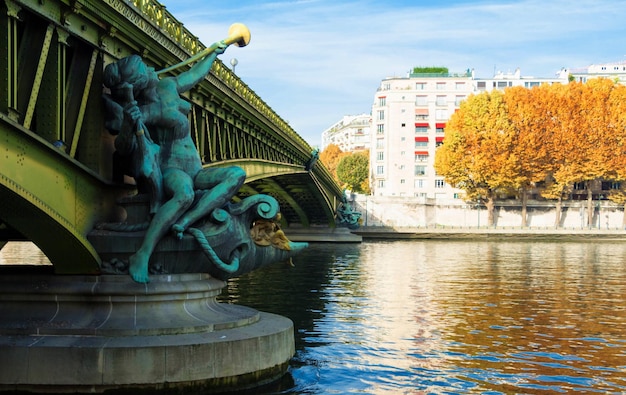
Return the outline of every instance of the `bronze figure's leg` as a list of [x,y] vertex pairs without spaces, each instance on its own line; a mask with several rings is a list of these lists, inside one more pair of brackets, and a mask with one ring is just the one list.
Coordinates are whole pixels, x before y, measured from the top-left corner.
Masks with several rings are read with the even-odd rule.
[[191,225],[217,208],[223,207],[231,197],[235,195],[244,182],[246,177],[245,171],[237,166],[225,168],[209,168],[201,170],[196,176],[194,182],[195,188],[199,190],[205,190],[208,192],[203,194],[193,208],[182,215],[176,224],[172,226],[172,231],[177,238],[182,238],[184,231]]
[[141,246],[135,254],[130,257],[130,263],[129,272],[134,280],[141,283],[145,283],[149,281],[148,272],[148,265],[150,257],[160,239],[166,234],[171,227],[190,206],[193,202],[194,197],[193,182],[190,176],[181,170],[168,168],[163,172],[164,186],[164,191],[166,196],[170,197],[159,209],[150,223]]

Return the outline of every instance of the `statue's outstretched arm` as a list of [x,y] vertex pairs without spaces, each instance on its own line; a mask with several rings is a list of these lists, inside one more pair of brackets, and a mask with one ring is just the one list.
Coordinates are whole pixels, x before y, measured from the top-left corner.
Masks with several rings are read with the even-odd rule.
[[180,74],[176,77],[174,77],[177,82],[177,89],[179,93],[185,92],[189,90],[209,74],[212,64],[218,55],[223,53],[228,46],[232,44],[241,47],[246,46],[250,40],[250,32],[244,24],[238,23],[233,23],[229,29],[229,36],[225,39],[215,43],[192,56],[186,60],[158,71],[157,74],[162,74],[174,70],[191,63],[199,59],[202,59],[189,70]]
[[213,52],[206,56],[192,67],[191,69],[180,74],[176,77],[177,87],[177,91],[180,93],[185,92],[191,89],[208,75],[213,64],[218,55],[223,53],[227,47],[226,45],[220,45]]

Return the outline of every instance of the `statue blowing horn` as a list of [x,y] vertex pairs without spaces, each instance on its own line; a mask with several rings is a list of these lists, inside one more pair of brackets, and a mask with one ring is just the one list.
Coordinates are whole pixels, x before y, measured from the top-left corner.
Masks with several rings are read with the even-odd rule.
[[181,67],[200,59],[208,55],[217,49],[220,44],[227,46],[233,44],[239,47],[245,47],[250,41],[251,35],[249,30],[243,23],[235,23],[230,26],[228,33],[230,35],[225,39],[219,42],[217,42],[197,53],[188,59],[179,63],[158,71],[157,74],[162,74]]

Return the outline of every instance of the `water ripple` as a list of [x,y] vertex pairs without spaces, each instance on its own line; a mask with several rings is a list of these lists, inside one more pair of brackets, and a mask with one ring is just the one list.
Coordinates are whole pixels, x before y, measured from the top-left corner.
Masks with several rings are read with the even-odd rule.
[[290,317],[296,329],[296,354],[289,369],[294,385],[270,393],[293,394],[451,394],[470,393],[493,394],[526,393],[626,393],[626,268],[622,257],[626,257],[626,243],[581,243],[392,241],[386,242],[365,242],[359,245],[314,244],[295,261],[296,267],[273,266],[231,281],[224,299]]

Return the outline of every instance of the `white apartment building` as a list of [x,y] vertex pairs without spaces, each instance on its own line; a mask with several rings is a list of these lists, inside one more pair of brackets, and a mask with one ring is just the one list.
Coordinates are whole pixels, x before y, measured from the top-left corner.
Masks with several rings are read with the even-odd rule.
[[339,121],[327,129],[322,134],[322,152],[329,144],[335,144],[344,152],[353,152],[362,151],[370,148],[370,136],[371,116],[368,114],[363,114],[359,115],[351,115],[345,116]]
[[602,77],[616,80],[620,83],[626,85],[626,61],[600,64],[593,64],[584,68],[568,69],[563,69],[559,72],[572,76],[575,81],[585,82],[590,79]]
[[516,86],[530,87],[544,83],[567,83],[568,75],[563,73],[552,79],[528,77],[522,77],[519,69],[512,73],[498,73],[491,79],[475,79],[473,71],[457,74],[450,73],[440,74],[410,74],[406,77],[385,78],[375,94],[372,110],[372,125],[370,149],[370,186],[374,196],[418,197],[436,199],[441,202],[462,198],[462,191],[451,187],[434,171],[434,158],[437,147],[443,142],[446,123],[454,112],[470,94]]

